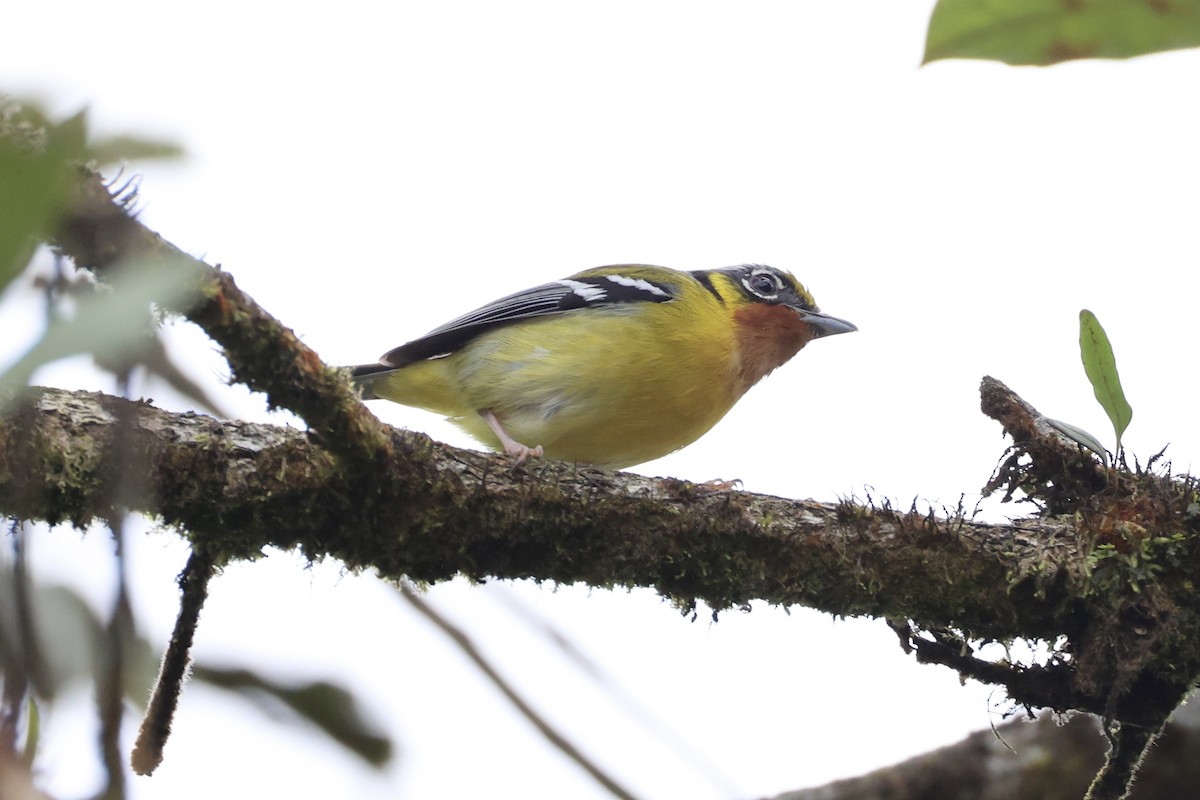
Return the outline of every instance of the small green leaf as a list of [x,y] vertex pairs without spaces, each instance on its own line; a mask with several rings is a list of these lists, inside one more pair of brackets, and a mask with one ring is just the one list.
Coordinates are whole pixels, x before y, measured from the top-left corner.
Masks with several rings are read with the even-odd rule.
[[1119,452],[1122,436],[1132,418],[1132,409],[1126,400],[1121,385],[1111,345],[1103,328],[1094,314],[1085,309],[1080,311],[1080,341],[1081,355],[1086,375],[1091,383],[1096,397],[1112,423],[1116,434],[1116,447],[1114,452]]
[[924,62],[948,58],[969,58],[995,60],[1015,65],[1048,65],[1079,58],[1125,58],[1180,48],[1200,47],[1200,0],[938,0],[929,23]]

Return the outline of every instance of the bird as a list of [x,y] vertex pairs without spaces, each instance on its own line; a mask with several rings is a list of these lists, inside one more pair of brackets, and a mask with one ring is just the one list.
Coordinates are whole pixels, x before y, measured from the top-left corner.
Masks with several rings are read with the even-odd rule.
[[713,427],[753,385],[790,359],[812,339],[858,330],[853,323],[822,313],[808,290],[787,271],[757,263],[691,272],[639,263],[593,268],[501,298],[387,352],[378,362],[349,368],[364,400],[380,398],[442,414],[484,445],[510,454],[519,465],[531,456],[578,462],[606,469],[623,469],[669,454],[694,442]]

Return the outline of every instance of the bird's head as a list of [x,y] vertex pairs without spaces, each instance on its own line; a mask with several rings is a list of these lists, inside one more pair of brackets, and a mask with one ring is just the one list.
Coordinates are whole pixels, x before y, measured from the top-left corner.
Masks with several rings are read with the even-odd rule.
[[754,305],[782,307],[793,311],[812,331],[810,338],[819,338],[825,336],[856,331],[857,327],[848,321],[822,313],[817,306],[813,297],[791,273],[774,267],[756,264],[748,264],[721,270],[740,291],[742,295],[744,310],[752,310]]
[[813,339],[857,330],[855,325],[845,320],[825,314],[819,310],[812,295],[787,271],[765,265],[749,264],[708,272],[710,282],[724,284],[720,293],[732,313],[737,337],[743,385],[747,388],[788,360]]

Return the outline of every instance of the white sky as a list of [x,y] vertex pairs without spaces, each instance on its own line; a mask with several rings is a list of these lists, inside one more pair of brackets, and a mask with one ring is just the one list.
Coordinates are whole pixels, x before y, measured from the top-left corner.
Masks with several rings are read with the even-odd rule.
[[[143,220],[179,246],[227,267],[242,286],[332,363],[360,363],[494,297],[596,265],[637,261],[692,269],[758,261],[794,270],[826,311],[858,323],[861,332],[816,343],[756,389],[701,442],[637,471],[696,479],[741,478],[747,490],[830,501],[849,494],[970,506],[1006,444],[978,410],[979,377],[992,373],[1046,412],[1111,441],[1111,431],[1084,378],[1077,351],[1077,311],[1092,308],[1110,333],[1134,416],[1124,443],[1143,459],[1166,445],[1181,471],[1197,465],[1195,332],[1200,170],[1200,56],[1194,52],[1033,70],[962,61],[918,68],[931,2],[606,2],[463,2],[336,5],[311,14],[283,4],[25,3],[6,11],[0,90],[40,97],[65,115],[87,104],[99,133],[155,133],[184,143],[190,156],[178,165],[141,165]],[[430,600],[473,632],[504,671],[592,755],[644,798],[749,798],[851,775],[942,745],[989,724],[989,689],[911,662],[882,624],[767,608],[690,623],[649,593],[455,582],[430,591]],[[232,567],[215,582],[195,651],[201,657],[350,682],[400,740],[402,759],[381,777],[210,692],[190,690],[160,773],[134,782],[135,798],[246,795],[392,797],[604,797],[585,775],[550,751],[431,629],[375,582],[277,553],[257,564]],[[512,597],[552,621],[697,755],[699,767],[649,733],[506,609]],[[135,541],[136,598],[148,632],[165,641],[176,609],[173,579],[187,552],[161,531]],[[102,539],[60,530],[32,542],[42,575],[74,581],[103,605],[111,584]],[[84,713],[52,720],[43,763],[49,788],[67,796],[94,789],[93,740]],[[195,375],[215,383],[223,365],[204,338],[180,324],[174,341]],[[457,431],[424,413],[377,404],[380,417],[465,446]],[[6,331],[37,320],[30,293],[15,291],[0,308]],[[47,369],[40,380],[73,387],[104,386],[84,364]],[[224,403],[243,417],[266,418],[261,400],[227,389]],[[162,406],[181,407],[164,387],[148,387]],[[5,336],[0,362],[24,344]],[[993,520],[1013,510],[989,505]]]

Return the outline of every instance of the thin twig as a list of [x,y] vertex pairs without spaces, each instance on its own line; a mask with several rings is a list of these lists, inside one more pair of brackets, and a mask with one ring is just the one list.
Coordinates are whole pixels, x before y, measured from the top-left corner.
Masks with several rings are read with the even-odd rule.
[[634,795],[620,785],[571,743],[531,706],[497,671],[481,652],[467,634],[444,617],[429,605],[406,581],[396,583],[399,592],[406,601],[444,632],[531,724],[554,746],[583,769],[616,797],[633,800]]
[[171,640],[164,654],[158,677],[133,750],[131,761],[134,771],[140,775],[150,775],[162,761],[164,747],[170,734],[172,721],[188,672],[191,650],[200,613],[207,596],[209,582],[215,571],[213,561],[201,547],[195,547],[185,568],[178,578],[181,591],[181,605]]
[[722,772],[714,760],[693,748],[681,735],[622,687],[618,681],[584,653],[577,643],[563,630],[518,599],[517,595],[500,584],[490,584],[492,598],[496,599],[526,625],[530,626],[551,641],[567,659],[603,689],[613,703],[623,709],[667,746],[673,750],[694,769],[702,773],[717,786],[720,793],[731,798],[740,794],[730,778]]

